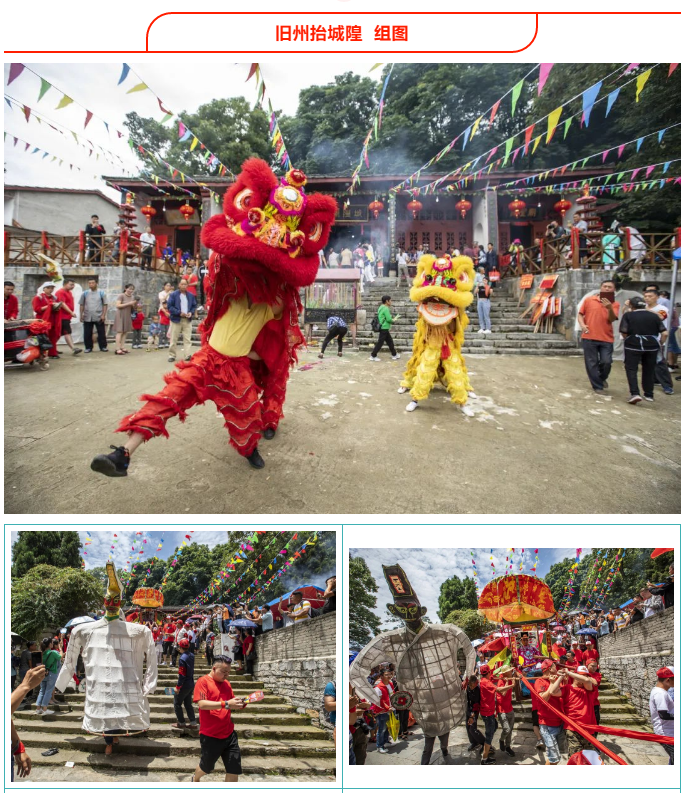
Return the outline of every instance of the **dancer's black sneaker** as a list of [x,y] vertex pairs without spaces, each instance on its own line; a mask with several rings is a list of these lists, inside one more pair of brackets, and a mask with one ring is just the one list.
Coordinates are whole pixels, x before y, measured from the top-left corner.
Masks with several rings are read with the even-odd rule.
[[261,469],[265,467],[265,463],[259,452],[257,448],[252,452],[252,454],[246,457],[247,461],[253,468],[257,469]]
[[496,764],[496,760],[492,756],[488,756],[488,758],[482,758],[480,764],[483,765],[492,764]]
[[263,437],[267,440],[271,440],[275,437],[276,431],[274,428],[266,428],[263,433]]
[[110,477],[121,477],[126,476],[130,462],[130,457],[129,453],[124,446],[110,446],[114,451],[106,455],[98,455],[92,460],[91,469]]
[[512,747],[506,747],[504,751],[511,757],[515,757],[515,752],[510,748]]

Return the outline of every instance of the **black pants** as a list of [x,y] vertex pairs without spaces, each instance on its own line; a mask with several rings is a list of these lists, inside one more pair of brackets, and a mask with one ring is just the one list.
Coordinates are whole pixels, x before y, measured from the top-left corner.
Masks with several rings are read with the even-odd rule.
[[343,348],[343,339],[347,332],[347,327],[333,326],[328,332],[323,342],[321,352],[323,355],[330,342],[335,338],[337,338],[338,348],[338,352],[341,353]]
[[669,756],[670,758],[669,765],[674,765],[674,745],[660,744]]
[[175,692],[174,699],[174,709],[178,724],[184,724],[184,715],[182,705],[185,709],[190,723],[195,723],[196,719],[192,704],[193,698],[193,686],[180,692]]
[[368,733],[359,727],[358,726],[353,734],[353,749],[357,765],[364,765],[367,757]]
[[151,246],[148,246],[141,249],[141,269],[152,269],[151,267],[153,250]]
[[[475,746],[477,745],[484,746],[485,742],[485,738],[482,732],[478,729],[477,722],[477,713],[472,713],[468,712],[466,720],[466,729],[468,738],[471,746]],[[472,715],[473,719],[473,724],[468,723]]]
[[399,732],[400,735],[408,731],[409,710],[402,710],[397,712],[397,714],[400,723]]
[[169,641],[163,641],[163,657],[165,657],[172,654],[173,647],[174,643]]
[[[425,737],[425,742],[421,760],[421,765],[428,765],[432,754],[435,740],[435,737]],[[439,736],[440,746],[444,756],[448,755],[448,749],[449,731],[443,735]]]
[[631,395],[640,395],[638,383],[638,366],[642,365],[642,380],[643,394],[649,397],[653,396],[655,377],[655,365],[657,354],[657,350],[645,351],[624,349],[624,366]]
[[244,659],[245,671],[248,674],[253,674],[253,670],[254,660],[256,659],[249,659],[245,657]]
[[86,261],[90,264],[102,264],[102,245],[97,245],[93,243],[89,243],[87,247],[87,254]]
[[388,330],[380,330],[377,342],[376,343],[371,354],[372,357],[377,357],[384,343],[386,342],[392,355],[396,355],[396,351],[390,331]]
[[613,343],[588,339],[582,340],[586,371],[593,389],[598,390],[603,390],[603,382],[607,380],[611,370],[612,366]]
[[212,646],[206,646],[206,650],[205,652],[207,664],[212,667],[214,660],[214,651]]
[[[596,723],[598,725],[601,723],[600,718],[600,705],[594,705],[594,711]],[[592,733],[595,737],[598,733]]]
[[673,390],[673,381],[664,356],[662,356],[662,359],[655,364],[654,373],[654,381],[660,385],[664,391]]
[[95,322],[84,321],[83,325],[84,337],[84,346],[87,351],[92,351],[93,347],[93,334],[94,326],[97,332],[98,344],[100,350],[107,350],[107,340],[104,320]]

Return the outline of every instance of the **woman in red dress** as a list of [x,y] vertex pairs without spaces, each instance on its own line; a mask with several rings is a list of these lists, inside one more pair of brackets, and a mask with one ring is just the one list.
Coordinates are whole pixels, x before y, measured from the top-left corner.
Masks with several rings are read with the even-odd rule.
[[55,299],[54,294],[55,284],[51,282],[47,282],[42,285],[40,292],[32,299],[32,305],[36,319],[40,319],[49,322],[51,326],[47,335],[52,343],[48,356],[51,358],[58,358],[57,343],[61,334],[61,303]]

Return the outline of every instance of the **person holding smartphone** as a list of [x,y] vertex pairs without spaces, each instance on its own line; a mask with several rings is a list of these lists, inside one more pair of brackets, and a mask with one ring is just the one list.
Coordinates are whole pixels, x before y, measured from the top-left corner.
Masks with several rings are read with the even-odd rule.
[[578,320],[582,333],[581,337],[587,374],[594,392],[600,395],[608,386],[608,378],[611,371],[614,338],[613,323],[619,319],[619,304],[615,299],[615,286],[612,280],[602,281],[599,294],[591,295],[584,299],[579,309]]

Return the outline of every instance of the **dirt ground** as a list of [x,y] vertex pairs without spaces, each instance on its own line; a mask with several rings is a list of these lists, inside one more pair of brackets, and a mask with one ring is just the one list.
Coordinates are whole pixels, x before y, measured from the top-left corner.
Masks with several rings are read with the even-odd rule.
[[340,360],[331,351],[323,362],[312,348],[303,354],[290,382],[283,421],[275,438],[259,445],[267,466],[256,472],[228,446],[222,419],[211,402],[193,409],[185,423],[169,421],[170,439],[155,439],[136,452],[127,478],[109,479],[89,470],[90,459],[123,438],[112,433],[122,416],[135,411],[139,394],[160,390],[163,374],[171,367],[164,352],[134,351],[125,358],[96,352],[76,357],[66,354],[46,372],[18,368],[5,372],[5,509],[7,513],[202,514],[206,513],[287,514],[680,513],[680,381],[673,396],[655,393],[656,402],[629,406],[622,363],[614,362],[608,395],[596,396],[589,387],[581,357],[470,356],[467,361],[478,400],[471,400],[476,416],[467,418],[438,387],[414,413],[404,411],[409,398],[396,392],[409,354],[394,363],[384,351],[381,363],[370,362],[366,353],[347,352]]

